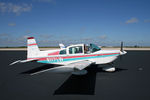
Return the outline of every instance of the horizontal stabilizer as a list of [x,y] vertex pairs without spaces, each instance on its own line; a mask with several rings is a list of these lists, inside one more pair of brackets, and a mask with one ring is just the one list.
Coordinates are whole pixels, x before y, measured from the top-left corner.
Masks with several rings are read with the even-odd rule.
[[35,59],[32,59],[28,60],[18,60],[14,62],[13,62],[10,64],[8,65],[13,65],[17,63],[24,63],[29,62],[38,61]]
[[64,49],[65,48],[64,44],[60,43],[59,45],[61,49]]
[[43,70],[29,74],[32,75],[33,75],[45,72],[49,71],[54,72],[61,72],[62,69],[67,69],[67,67],[65,66],[61,66],[57,67],[51,68],[44,70]]

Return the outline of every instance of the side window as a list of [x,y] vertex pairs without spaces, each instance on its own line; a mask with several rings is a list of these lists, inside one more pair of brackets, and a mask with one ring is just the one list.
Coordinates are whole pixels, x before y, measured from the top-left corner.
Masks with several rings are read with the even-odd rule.
[[61,50],[59,54],[66,54],[66,49],[62,50]]
[[83,53],[82,46],[76,46],[74,47],[70,47],[69,50],[69,54],[72,54]]

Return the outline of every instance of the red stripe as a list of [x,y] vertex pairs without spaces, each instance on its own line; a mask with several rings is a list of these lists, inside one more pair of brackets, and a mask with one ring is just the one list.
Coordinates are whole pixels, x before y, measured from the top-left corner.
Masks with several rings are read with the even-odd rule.
[[34,39],[34,37],[29,37],[26,39]]
[[53,55],[59,55],[59,51],[51,53],[49,53],[48,56]]
[[[70,58],[74,58],[85,57],[98,56],[107,55],[120,54],[118,53],[110,53],[106,54],[100,54],[90,55],[86,55],[76,56],[72,56],[60,57],[61,58],[65,59]],[[46,60],[47,60],[47,58],[51,59],[52,58],[59,58],[59,56],[57,57],[49,57],[37,58],[28,58],[28,60],[31,59]]]
[[32,44],[28,44],[28,46],[36,45],[38,44],[34,43]]

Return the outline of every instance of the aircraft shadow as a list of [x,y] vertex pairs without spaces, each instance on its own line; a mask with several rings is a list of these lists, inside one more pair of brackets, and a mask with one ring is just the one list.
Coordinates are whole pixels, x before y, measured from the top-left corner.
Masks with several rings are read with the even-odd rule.
[[54,95],[71,94],[82,94],[87,95],[85,94],[90,95],[94,95],[95,85],[96,77],[96,73],[94,72],[89,72],[85,75],[78,76],[76,75],[71,75],[57,90],[55,90]]
[[[96,65],[92,65],[90,68],[89,66],[86,70],[89,72],[85,75],[78,76],[76,75],[72,75],[57,89],[55,91],[53,95],[77,95],[77,94],[80,95],[93,95],[95,94],[95,90],[96,74],[99,72],[106,72],[101,69],[103,68],[101,68]],[[116,68],[116,71],[115,72],[126,70],[128,69],[126,69]]]
[[[85,75],[80,75],[82,76],[78,75],[80,76],[76,75],[71,75],[59,88],[55,90],[53,95],[70,95],[68,94],[73,95],[94,95],[95,93],[95,89],[96,75],[98,72],[109,73],[104,71],[103,71],[101,67],[99,67],[96,65],[92,65],[88,67],[85,69],[89,72]],[[52,65],[48,64],[41,66],[24,72],[19,73],[22,74],[31,74],[35,73],[39,71],[45,70],[53,67],[56,67],[56,65]],[[116,68],[116,71],[115,72],[111,72],[113,73],[121,71],[128,70],[126,69]]]

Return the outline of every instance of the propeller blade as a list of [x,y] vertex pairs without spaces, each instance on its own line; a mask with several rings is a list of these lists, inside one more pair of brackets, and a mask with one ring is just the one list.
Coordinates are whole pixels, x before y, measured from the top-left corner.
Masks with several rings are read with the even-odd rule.
[[120,51],[123,52],[123,42],[121,42],[121,44]]
[[[120,51],[123,52],[123,41],[121,42]],[[120,55],[119,59],[120,57],[120,61],[122,61],[122,55]]]

